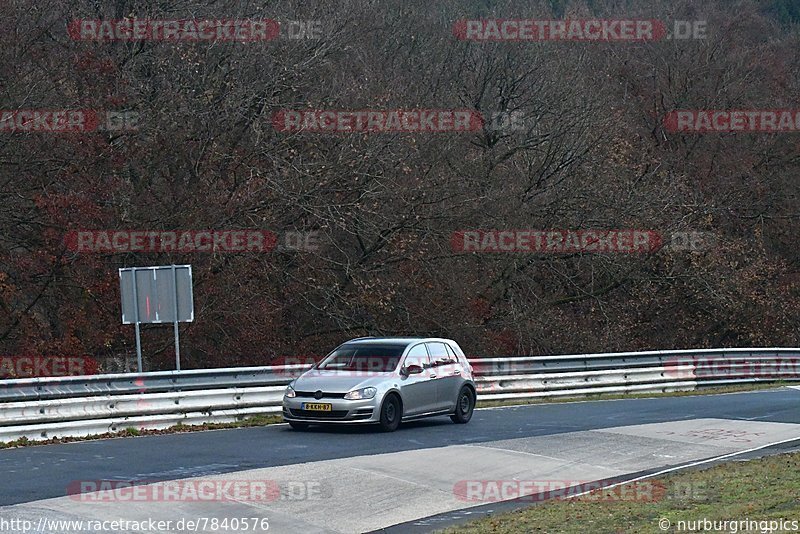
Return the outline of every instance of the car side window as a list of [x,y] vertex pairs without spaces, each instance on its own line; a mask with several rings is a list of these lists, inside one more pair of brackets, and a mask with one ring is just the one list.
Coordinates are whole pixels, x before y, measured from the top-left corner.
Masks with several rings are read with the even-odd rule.
[[412,365],[417,365],[427,370],[430,366],[430,360],[424,344],[418,344],[411,349],[406,357],[405,363],[405,367]]
[[445,344],[440,342],[427,343],[433,365],[446,365],[454,363],[456,360],[448,352]]
[[452,348],[447,344],[445,344],[446,349],[448,353],[448,354],[454,363],[456,363],[459,361],[457,356]]

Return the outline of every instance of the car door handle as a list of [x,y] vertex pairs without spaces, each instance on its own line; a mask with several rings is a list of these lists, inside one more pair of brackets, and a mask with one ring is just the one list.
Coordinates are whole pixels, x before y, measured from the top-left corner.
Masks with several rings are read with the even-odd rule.
[[430,377],[432,379],[434,379],[438,376],[435,374],[431,374]]

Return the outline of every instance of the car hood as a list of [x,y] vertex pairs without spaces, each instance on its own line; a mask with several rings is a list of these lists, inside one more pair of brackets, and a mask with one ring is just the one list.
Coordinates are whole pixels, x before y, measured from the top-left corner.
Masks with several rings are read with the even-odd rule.
[[392,377],[392,373],[369,373],[353,371],[340,371],[311,369],[296,379],[292,385],[295,390],[309,392],[320,391],[336,393],[344,393],[357,388],[374,385]]

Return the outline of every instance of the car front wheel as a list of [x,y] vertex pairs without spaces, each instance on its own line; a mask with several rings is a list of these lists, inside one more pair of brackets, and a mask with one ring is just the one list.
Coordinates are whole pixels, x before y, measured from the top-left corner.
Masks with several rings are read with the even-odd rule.
[[402,408],[398,397],[394,394],[389,394],[381,406],[380,419],[380,426],[382,431],[391,432],[398,428],[402,415]]
[[454,414],[450,416],[452,421],[455,423],[462,424],[468,423],[472,416],[475,404],[475,398],[471,389],[467,387],[463,387],[459,393]]

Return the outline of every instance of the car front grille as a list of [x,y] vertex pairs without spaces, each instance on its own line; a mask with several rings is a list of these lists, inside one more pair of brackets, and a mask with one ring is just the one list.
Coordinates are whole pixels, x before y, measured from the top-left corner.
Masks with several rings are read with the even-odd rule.
[[[339,393],[323,392],[321,398],[343,398],[347,393]],[[315,398],[315,392],[301,391],[296,391],[295,393],[297,397],[310,398]]]

